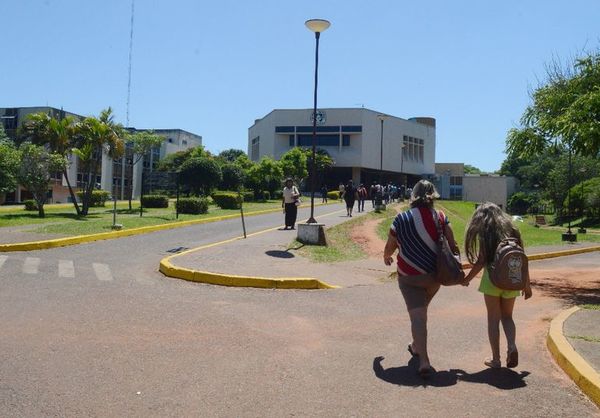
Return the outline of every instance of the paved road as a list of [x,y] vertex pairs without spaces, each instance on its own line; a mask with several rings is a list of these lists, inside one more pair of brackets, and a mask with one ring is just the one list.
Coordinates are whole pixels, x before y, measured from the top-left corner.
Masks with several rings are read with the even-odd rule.
[[[596,416],[598,412],[552,362],[543,344],[548,319],[563,307],[558,300],[541,297],[517,304],[517,322],[521,352],[521,366],[515,371],[486,369],[480,362],[488,353],[485,331],[485,308],[476,289],[444,288],[432,306],[430,331],[432,360],[440,373],[426,385],[416,377],[405,348],[411,334],[401,298],[394,282],[329,291],[283,291],[210,286],[169,279],[156,272],[158,258],[177,246],[191,247],[240,235],[236,220],[134,237],[37,252],[3,254],[0,263],[0,416],[258,416],[545,416]],[[248,218],[248,227],[251,232],[281,223],[280,214]],[[329,207],[317,209],[321,214],[337,209]]]

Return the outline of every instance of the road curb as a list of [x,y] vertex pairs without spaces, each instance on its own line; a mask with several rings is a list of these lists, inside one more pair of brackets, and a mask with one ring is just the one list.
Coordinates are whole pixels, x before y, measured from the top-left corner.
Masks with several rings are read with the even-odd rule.
[[555,359],[558,364],[579,387],[596,405],[600,406],[600,374],[595,370],[576,352],[563,334],[563,327],[564,323],[569,317],[580,309],[579,307],[574,307],[563,311],[551,321],[550,328],[547,338],[547,347]]
[[[68,237],[47,240],[8,244],[0,244],[0,252],[30,251],[47,249],[75,245],[90,242],[120,238],[154,232],[164,230],[179,228],[188,226],[225,220],[239,218],[240,214],[234,214],[215,217],[162,224],[109,232]],[[255,216],[263,214],[279,212],[280,208],[269,209],[245,213],[244,216]],[[329,204],[316,204],[314,206],[328,205]],[[309,205],[303,205],[300,207],[309,207]]]

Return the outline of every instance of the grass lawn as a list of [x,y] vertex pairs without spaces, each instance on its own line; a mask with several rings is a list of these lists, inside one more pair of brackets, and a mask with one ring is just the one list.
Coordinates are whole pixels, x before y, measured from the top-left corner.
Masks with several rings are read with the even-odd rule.
[[[457,242],[462,250],[464,247],[464,237],[466,226],[475,209],[475,202],[453,201],[437,201],[435,205],[437,209],[443,210],[449,218]],[[558,245],[563,243],[561,235],[564,230],[545,228],[536,228],[533,224],[533,216],[523,216],[523,222],[515,221],[515,225],[518,227],[521,233],[526,247],[548,245]],[[394,215],[381,221],[378,227],[377,234],[383,239],[387,239],[387,234]],[[600,234],[589,234],[578,234],[578,241],[583,242],[600,242]]]
[[[111,231],[113,217],[112,204],[107,203],[106,207],[100,208],[90,208],[90,213],[85,217],[78,217],[72,205],[45,205],[46,218],[39,218],[36,212],[26,211],[20,206],[13,206],[9,211],[4,206],[0,212],[0,233],[2,227],[35,226],[27,231],[34,233],[53,233],[70,236],[98,233]],[[143,217],[139,217],[139,202],[134,202],[132,211],[128,211],[128,201],[117,202],[117,223],[122,224],[124,229],[128,229],[145,226],[230,215],[239,214],[239,210],[221,209],[217,206],[210,204],[208,214],[196,215],[188,215],[180,214],[177,220],[175,216],[174,204],[170,202],[170,207],[162,209],[144,209]],[[244,205],[244,213],[249,214],[253,212],[281,207],[281,200],[272,200],[259,203],[249,202]]]
[[311,261],[326,263],[353,260],[366,258],[366,254],[362,250],[360,246],[351,240],[350,233],[355,226],[360,225],[369,220],[376,219],[391,219],[396,212],[388,207],[387,211],[382,213],[370,212],[363,216],[357,217],[327,229],[326,232],[328,242],[328,246],[304,246],[300,243],[295,241],[289,246],[294,248],[301,247],[298,251],[303,256],[313,260]]

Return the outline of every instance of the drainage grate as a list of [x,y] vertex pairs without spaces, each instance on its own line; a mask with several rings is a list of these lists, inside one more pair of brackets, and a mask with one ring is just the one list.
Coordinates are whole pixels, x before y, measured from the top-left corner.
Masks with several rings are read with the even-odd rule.
[[190,248],[187,247],[178,247],[171,249],[166,251],[166,252],[171,253],[178,253],[186,250]]

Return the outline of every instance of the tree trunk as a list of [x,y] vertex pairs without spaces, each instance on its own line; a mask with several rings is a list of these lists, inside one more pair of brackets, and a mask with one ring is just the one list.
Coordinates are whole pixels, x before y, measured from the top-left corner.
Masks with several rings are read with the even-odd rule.
[[38,215],[40,218],[44,218],[45,216],[44,207],[43,203],[38,203]]
[[67,172],[67,168],[63,168],[63,174],[67,183],[69,192],[77,214],[79,217],[81,214],[81,210],[77,202],[77,200],[74,192],[69,180]]

